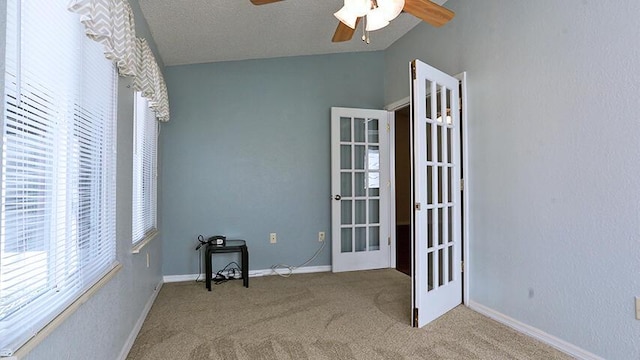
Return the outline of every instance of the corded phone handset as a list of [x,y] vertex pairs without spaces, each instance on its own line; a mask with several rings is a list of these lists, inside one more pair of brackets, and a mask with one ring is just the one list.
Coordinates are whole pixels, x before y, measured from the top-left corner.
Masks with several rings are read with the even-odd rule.
[[206,241],[210,244],[217,246],[225,246],[226,242],[226,236],[218,235],[216,235],[211,237]]
[[203,236],[199,234],[198,238],[199,244],[196,248],[196,250],[199,250],[203,245],[224,246],[225,246],[226,242],[226,236],[220,235],[215,235],[211,237],[210,237],[205,241]]

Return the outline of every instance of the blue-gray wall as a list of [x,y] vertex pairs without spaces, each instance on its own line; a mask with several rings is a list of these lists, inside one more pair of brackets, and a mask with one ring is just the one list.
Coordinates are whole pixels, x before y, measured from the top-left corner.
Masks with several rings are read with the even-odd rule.
[[[118,108],[117,207],[117,260],[124,266],[120,272],[34,349],[25,358],[31,360],[81,359],[104,360],[114,360],[120,355],[145,307],[153,295],[156,287],[161,283],[162,243],[157,238],[143,248],[139,254],[131,254],[132,198],[133,91],[127,87],[131,83],[131,79],[120,78],[118,84]],[[137,36],[146,38],[155,52],[155,45],[139,9],[137,1],[130,0],[135,15]],[[150,256],[150,268],[146,266],[146,253]]]
[[640,123],[638,115],[640,84],[640,29],[638,22],[640,3],[636,0],[622,0],[614,3],[578,0],[557,1],[449,0],[445,5],[457,13],[451,23],[440,29],[420,24],[385,52],[386,103],[409,96],[407,66],[411,59],[418,58],[450,74],[468,71],[469,157],[469,178],[465,185],[470,194],[470,300],[608,359],[640,359],[640,322],[634,318],[634,296],[640,296],[640,174]]
[[[230,238],[247,239],[250,255],[250,269],[266,269],[277,263],[299,264],[311,256],[319,246],[317,231],[330,231],[330,107],[335,106],[378,108],[383,107],[383,86],[384,56],[383,52],[369,52],[242,61],[167,67],[166,74],[173,120],[163,127],[160,135],[163,152],[162,189],[162,220],[161,235],[164,247],[163,274],[168,275],[198,274],[198,253],[194,251],[197,235],[223,234]],[[330,265],[330,246],[326,246],[319,258],[309,266]],[[277,244],[269,244],[270,232],[277,232]],[[224,267],[227,260],[218,260],[213,269]]]
[[[633,319],[633,296],[640,295],[640,218],[640,191],[634,176],[640,172],[640,127],[636,113],[640,83],[640,31],[636,20],[640,5],[634,0],[622,0],[615,4],[574,0],[532,2],[449,0],[446,5],[457,12],[453,22],[438,30],[421,24],[383,53],[348,54],[171,67],[166,69],[173,119],[161,131],[160,221],[161,241],[155,240],[138,255],[129,254],[131,215],[131,98],[124,81],[120,82],[118,178],[118,257],[125,269],[29,355],[29,359],[113,359],[119,353],[160,277],[160,258],[166,275],[198,273],[197,254],[194,249],[196,235],[220,233],[249,240],[252,269],[262,269],[279,262],[296,264],[310,256],[318,246],[317,231],[329,231],[329,107],[334,106],[377,108],[408,96],[407,63],[416,57],[449,73],[468,71],[470,178],[471,300],[610,360],[640,358],[640,322]],[[134,7],[139,34],[151,39],[135,1],[130,1]],[[313,265],[330,264],[328,247]],[[268,244],[268,232],[278,232],[278,245]],[[151,254],[151,268],[144,267],[145,252]]]

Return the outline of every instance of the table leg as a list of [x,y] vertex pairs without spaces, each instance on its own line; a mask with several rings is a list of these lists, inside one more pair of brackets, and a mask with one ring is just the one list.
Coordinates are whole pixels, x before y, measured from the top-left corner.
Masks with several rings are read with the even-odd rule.
[[243,246],[242,249],[241,253],[242,259],[242,269],[243,283],[244,287],[248,288],[249,286],[249,269],[248,271],[249,265],[249,259],[248,250],[246,246]]
[[211,287],[212,273],[211,253],[209,248],[208,245],[205,251],[205,270],[206,288],[210,291],[211,291]]

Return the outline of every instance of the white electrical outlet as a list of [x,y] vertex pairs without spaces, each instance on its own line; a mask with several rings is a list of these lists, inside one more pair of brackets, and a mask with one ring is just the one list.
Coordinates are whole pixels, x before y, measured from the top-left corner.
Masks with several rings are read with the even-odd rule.
[[277,234],[275,233],[270,233],[270,237],[269,237],[271,245],[272,244],[278,243],[277,242]]
[[636,296],[635,299],[635,307],[636,319],[639,320],[640,320],[640,296]]
[[325,232],[322,231],[318,233],[318,241],[320,242],[324,242],[325,240]]

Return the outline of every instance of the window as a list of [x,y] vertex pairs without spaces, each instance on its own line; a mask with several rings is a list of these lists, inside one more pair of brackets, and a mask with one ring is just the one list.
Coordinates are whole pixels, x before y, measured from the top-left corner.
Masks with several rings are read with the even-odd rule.
[[155,114],[149,107],[148,100],[142,96],[140,92],[136,92],[134,127],[133,204],[133,243],[137,244],[153,237],[156,232],[156,204],[157,146],[158,124]]
[[6,67],[4,74],[4,108],[1,137],[0,254],[0,356],[9,356],[115,266],[115,131],[116,125],[115,110],[116,72],[113,64],[104,58],[102,46],[86,37],[78,15],[68,12],[64,2],[44,0],[8,0],[7,5]]

